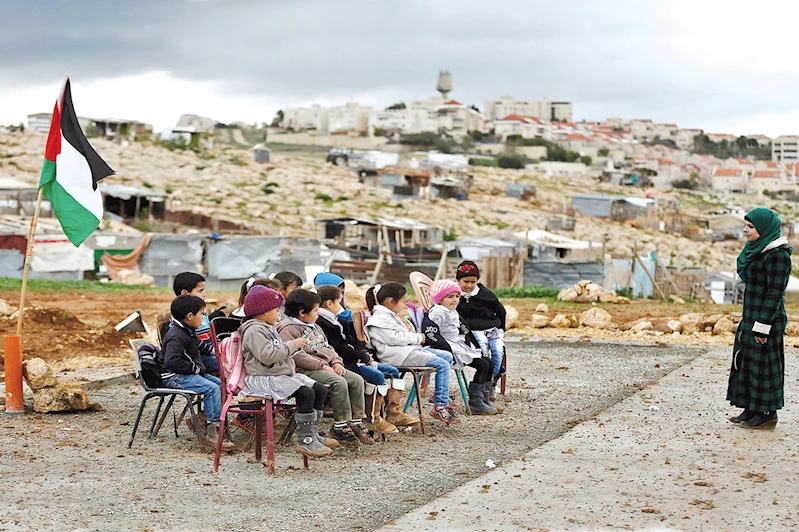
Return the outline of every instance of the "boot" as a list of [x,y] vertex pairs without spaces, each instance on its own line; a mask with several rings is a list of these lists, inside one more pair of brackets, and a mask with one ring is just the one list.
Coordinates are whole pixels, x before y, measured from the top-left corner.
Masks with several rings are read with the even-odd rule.
[[391,379],[390,386],[387,392],[386,421],[398,427],[408,427],[415,426],[421,423],[419,419],[406,414],[402,411],[401,404],[402,394],[405,384],[403,380],[399,379]]
[[294,416],[298,426],[298,442],[295,451],[300,454],[310,457],[322,457],[331,455],[334,451],[320,443],[316,436],[316,413],[295,413]]
[[496,409],[497,413],[500,413],[504,412],[504,408],[494,403],[489,399],[490,393],[494,390],[495,386],[490,380],[484,384],[484,391],[483,402],[488,406]]
[[765,412],[758,412],[750,419],[741,423],[740,426],[750,429],[768,430],[772,430],[776,427],[778,419],[776,411],[767,411]]
[[318,432],[318,423],[322,420],[323,416],[323,410],[315,410],[316,416],[316,423],[314,426],[314,430],[317,438],[320,443],[325,446],[331,449],[338,448],[340,445],[338,440],[332,438],[328,438],[320,436]]
[[366,427],[360,422],[348,421],[348,425],[354,435],[361,444],[370,445],[375,445],[375,440],[369,436],[365,429]]
[[[399,432],[395,426],[388,422],[381,417],[381,407],[383,403],[383,396],[387,391],[387,386],[378,386],[370,385],[375,387],[371,394],[365,394],[366,425],[368,430],[378,433],[387,434]],[[380,388],[384,388],[382,395],[380,392]],[[370,386],[367,382],[364,386]]]
[[733,423],[741,423],[749,420],[757,413],[747,410],[749,409],[744,409],[739,415],[729,418],[729,421]]
[[[214,449],[217,443],[219,427],[211,422],[206,425],[206,433],[204,445],[211,445]],[[229,451],[235,449],[235,444],[229,441],[223,440],[222,444],[221,449],[225,451]]]
[[338,428],[334,425],[331,431],[331,435],[342,445],[350,449],[357,450],[361,444],[348,424],[342,428]]
[[468,387],[469,399],[469,405],[472,415],[495,415],[497,412],[495,408],[484,402],[483,397],[485,386],[484,384],[480,383],[471,382]]

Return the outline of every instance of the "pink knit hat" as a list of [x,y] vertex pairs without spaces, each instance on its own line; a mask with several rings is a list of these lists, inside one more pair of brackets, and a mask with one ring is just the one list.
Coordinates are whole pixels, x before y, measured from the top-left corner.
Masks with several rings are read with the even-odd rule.
[[268,312],[273,309],[283,306],[285,299],[283,295],[279,292],[267,287],[257,285],[252,287],[245,297],[244,302],[243,309],[245,316],[250,317]]
[[428,292],[430,296],[435,304],[440,304],[443,299],[454,293],[462,294],[462,291],[458,284],[453,281],[444,279],[436,281],[432,284]]

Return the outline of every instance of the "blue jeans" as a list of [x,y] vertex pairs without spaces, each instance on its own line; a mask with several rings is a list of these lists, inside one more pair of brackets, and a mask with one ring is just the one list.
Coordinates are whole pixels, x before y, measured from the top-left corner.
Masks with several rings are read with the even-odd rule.
[[452,353],[447,351],[428,347],[423,348],[428,351],[434,355],[446,361],[451,365],[453,364],[454,360]]
[[435,352],[434,354],[425,366],[435,368],[435,378],[434,401],[436,407],[443,407],[449,405],[449,381],[450,377],[451,363],[444,358],[438,356],[439,350],[428,349]]
[[365,382],[375,385],[381,386],[386,384],[385,377],[392,378],[399,378],[399,371],[393,366],[387,364],[379,363],[377,368],[368,365],[359,366],[359,371]]
[[165,383],[167,387],[177,389],[183,389],[202,393],[204,397],[203,403],[208,423],[218,424],[220,422],[221,410],[221,381],[216,377],[206,374],[201,375],[176,375],[167,379]]
[[498,377],[505,348],[503,339],[499,338],[488,339],[486,334],[481,331],[472,331],[480,346],[482,352],[487,355],[490,354],[494,365],[493,377]]
[[208,355],[200,357],[206,369],[206,373],[214,373],[218,374],[219,372],[218,363],[217,359],[215,355]]

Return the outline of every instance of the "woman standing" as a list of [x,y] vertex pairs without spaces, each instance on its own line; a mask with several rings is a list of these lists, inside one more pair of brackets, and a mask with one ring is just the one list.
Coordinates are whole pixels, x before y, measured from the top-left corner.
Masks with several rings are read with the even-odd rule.
[[788,322],[784,307],[784,296],[791,270],[790,249],[787,245],[787,239],[781,236],[781,222],[774,212],[765,208],[757,208],[746,214],[744,232],[747,242],[737,261],[737,272],[746,285],[744,295],[743,316],[737,330],[727,394],[727,398],[732,404],[745,410],[729,420],[749,429],[773,429],[777,423],[777,410],[783,408],[784,360],[783,335]]

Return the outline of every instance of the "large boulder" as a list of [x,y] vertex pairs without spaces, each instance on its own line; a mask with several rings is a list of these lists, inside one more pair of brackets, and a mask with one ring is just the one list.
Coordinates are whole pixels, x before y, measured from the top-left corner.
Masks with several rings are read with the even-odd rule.
[[536,306],[535,311],[537,313],[548,313],[549,311],[548,305],[545,303],[541,303]]
[[612,316],[608,312],[600,308],[596,307],[588,310],[580,314],[579,321],[579,325],[584,326],[603,329],[610,328],[612,324]]
[[88,410],[90,405],[85,391],[81,385],[76,382],[70,381],[59,381],[53,386],[33,390],[33,407],[35,412],[45,413],[48,412],[74,412]]
[[714,314],[710,315],[705,315],[702,321],[702,327],[704,328],[711,327],[715,326],[718,321],[725,316],[722,314]]
[[22,362],[23,375],[29,387],[34,390],[54,386],[56,385],[56,378],[54,373],[42,358],[33,358]]
[[519,315],[518,311],[513,307],[505,304],[506,316],[506,330],[514,328],[518,325]]
[[136,270],[123,269],[118,272],[116,282],[129,285],[133,285],[152,286],[154,283],[154,277]]
[[701,313],[691,313],[682,315],[679,319],[682,325],[682,334],[690,334],[696,332],[700,332],[704,329],[702,324],[705,316]]
[[721,335],[727,333],[734,333],[736,330],[736,324],[731,320],[725,317],[721,317],[713,326],[712,333],[715,335]]
[[532,328],[540,328],[547,327],[550,322],[550,318],[544,315],[534,314],[532,317]]
[[572,327],[572,322],[568,316],[562,314],[558,314],[551,320],[549,326],[555,328],[568,328]]
[[666,325],[670,330],[672,332],[676,332],[678,333],[682,332],[682,322],[678,319],[673,319],[668,321]]

